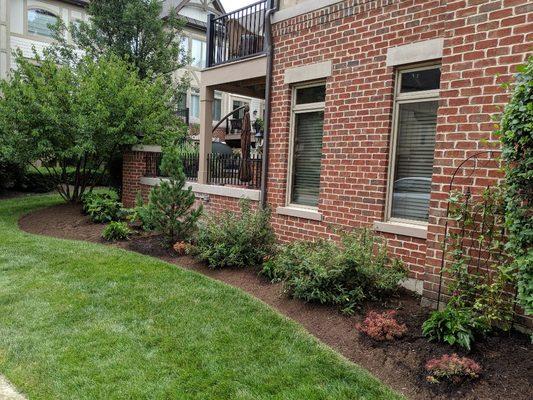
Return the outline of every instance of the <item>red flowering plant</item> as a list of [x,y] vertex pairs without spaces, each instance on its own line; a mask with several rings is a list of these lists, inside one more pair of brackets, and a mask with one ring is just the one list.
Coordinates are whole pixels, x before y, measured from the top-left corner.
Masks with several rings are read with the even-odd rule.
[[442,357],[429,360],[426,364],[426,371],[430,374],[426,376],[426,380],[431,383],[438,383],[442,381],[447,381],[458,384],[467,379],[473,379],[478,378],[482,369],[480,365],[470,358],[464,357],[460,357],[455,353],[450,355],[448,354],[442,356]]
[[398,323],[395,317],[397,311],[391,310],[380,313],[372,311],[368,313],[362,324],[357,324],[356,329],[364,333],[376,341],[390,341],[402,337],[407,331],[406,325]]

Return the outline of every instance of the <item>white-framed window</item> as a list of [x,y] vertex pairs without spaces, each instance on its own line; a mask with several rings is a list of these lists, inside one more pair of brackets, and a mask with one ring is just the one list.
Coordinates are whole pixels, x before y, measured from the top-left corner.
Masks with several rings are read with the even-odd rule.
[[326,82],[317,82],[310,84],[293,86],[292,97],[290,132],[287,205],[316,209],[318,205],[320,186],[324,116]]
[[200,97],[199,93],[194,92],[191,94],[190,115],[190,116],[195,118],[199,118],[200,114]]
[[50,11],[38,8],[28,9],[27,18],[27,25],[28,33],[30,34],[48,37],[53,37],[53,33],[50,27],[58,23],[59,17],[51,12]]
[[213,107],[213,112],[212,110],[213,116],[213,121],[220,121],[222,117],[222,98],[220,97],[216,97],[214,98]]
[[191,59],[192,57],[191,65],[200,68],[205,68],[206,64],[206,42],[201,40],[195,39],[191,39]]
[[417,224],[427,224],[428,218],[434,156],[440,81],[441,70],[439,64],[425,65],[398,69],[396,73],[396,80],[393,117],[393,132],[391,140],[387,202],[387,217],[389,221],[405,222]]

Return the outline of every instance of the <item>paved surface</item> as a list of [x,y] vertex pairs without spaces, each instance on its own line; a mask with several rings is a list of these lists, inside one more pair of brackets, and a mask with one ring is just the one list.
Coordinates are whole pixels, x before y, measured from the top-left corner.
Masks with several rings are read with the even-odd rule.
[[19,394],[9,382],[1,375],[0,376],[0,400],[27,400],[23,396]]

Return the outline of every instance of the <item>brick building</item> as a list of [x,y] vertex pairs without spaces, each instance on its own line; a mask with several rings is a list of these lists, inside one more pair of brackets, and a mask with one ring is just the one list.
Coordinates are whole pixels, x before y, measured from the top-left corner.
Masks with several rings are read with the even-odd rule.
[[[198,177],[191,185],[207,210],[236,209],[242,196],[270,205],[273,211],[273,225],[280,241],[335,236],[335,227],[370,227],[387,237],[390,251],[403,259],[409,269],[409,287],[421,293],[428,302],[436,299],[449,182],[453,171],[464,159],[494,142],[492,117],[509,98],[500,84],[510,81],[517,65],[524,62],[533,49],[533,4],[527,0],[284,0],[278,4],[268,1],[247,8],[239,13],[211,19],[208,31],[208,66],[202,73],[200,128],[201,142]],[[214,179],[210,162],[212,107],[214,91],[221,90],[266,99],[267,131],[263,152],[263,177],[260,185],[251,189],[247,184],[222,184]],[[137,147],[126,156],[124,202],[131,206],[137,192],[146,193],[158,181],[146,161],[157,147]],[[231,50],[234,42],[226,42],[237,20],[240,27],[242,40],[236,52]],[[477,184],[482,186],[497,181],[498,171],[488,168]],[[261,25],[251,25],[259,19],[265,22]]]

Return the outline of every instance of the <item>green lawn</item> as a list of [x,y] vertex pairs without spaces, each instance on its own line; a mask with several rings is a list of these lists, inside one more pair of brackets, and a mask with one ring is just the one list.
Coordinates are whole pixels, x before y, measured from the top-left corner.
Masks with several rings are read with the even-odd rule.
[[31,399],[217,399],[281,399],[336,399],[391,399],[400,398],[361,368],[348,362],[313,338],[299,326],[243,292],[190,271],[186,271],[156,259],[101,245],[35,236],[21,232],[17,226],[18,216],[33,209],[58,203],[59,199],[53,195],[0,201],[0,371],[21,391]]

